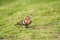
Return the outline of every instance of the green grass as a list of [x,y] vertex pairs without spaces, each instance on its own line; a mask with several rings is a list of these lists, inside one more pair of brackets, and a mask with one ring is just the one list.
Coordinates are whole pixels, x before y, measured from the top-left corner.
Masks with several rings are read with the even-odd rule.
[[[0,40],[60,40],[60,0],[0,0]],[[32,29],[30,28],[26,28],[22,26],[14,26],[14,25],[28,15],[30,15],[31,12],[32,14],[32,22],[31,27],[34,27]]]

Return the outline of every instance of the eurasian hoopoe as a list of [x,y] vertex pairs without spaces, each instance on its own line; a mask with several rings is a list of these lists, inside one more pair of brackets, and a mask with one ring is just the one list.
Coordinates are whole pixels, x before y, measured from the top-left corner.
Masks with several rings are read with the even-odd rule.
[[25,17],[24,19],[17,23],[17,25],[22,25],[26,26],[27,29],[32,22],[31,19],[31,17],[29,16]]

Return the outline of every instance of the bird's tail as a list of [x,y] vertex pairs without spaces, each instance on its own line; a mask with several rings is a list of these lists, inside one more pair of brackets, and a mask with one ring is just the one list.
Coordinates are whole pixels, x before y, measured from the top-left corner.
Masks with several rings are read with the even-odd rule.
[[23,20],[22,20],[16,24],[15,23],[15,27],[17,25],[23,25]]

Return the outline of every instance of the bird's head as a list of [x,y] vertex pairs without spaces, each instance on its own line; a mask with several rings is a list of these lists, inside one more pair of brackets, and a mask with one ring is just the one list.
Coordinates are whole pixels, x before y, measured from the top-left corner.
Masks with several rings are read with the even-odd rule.
[[31,18],[32,17],[28,16],[24,19],[26,20],[30,20]]

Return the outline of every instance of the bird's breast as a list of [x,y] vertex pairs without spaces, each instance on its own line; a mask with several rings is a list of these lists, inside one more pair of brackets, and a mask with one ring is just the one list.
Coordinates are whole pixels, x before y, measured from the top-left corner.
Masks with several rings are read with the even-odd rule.
[[26,24],[30,24],[31,20],[24,20],[25,25]]

